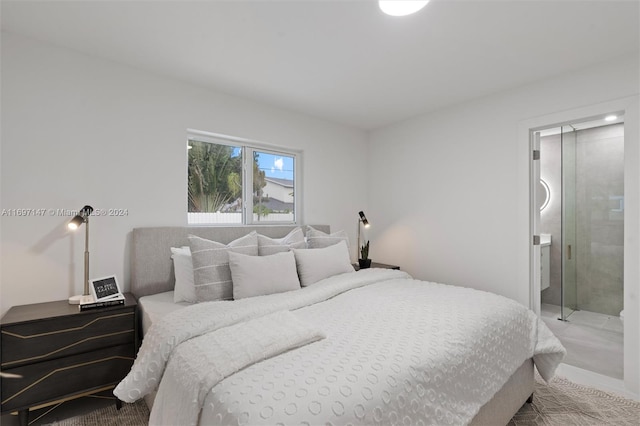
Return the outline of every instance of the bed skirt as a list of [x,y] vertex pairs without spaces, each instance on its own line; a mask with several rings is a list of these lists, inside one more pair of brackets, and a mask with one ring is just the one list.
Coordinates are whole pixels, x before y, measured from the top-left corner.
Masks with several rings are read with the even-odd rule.
[[[514,373],[505,384],[493,397],[489,402],[484,405],[473,419],[470,425],[475,426],[484,426],[507,425],[511,419],[534,391],[534,365],[532,359],[527,359]],[[156,392],[153,392],[143,397],[150,411],[151,411]]]
[[533,394],[534,388],[534,367],[532,359],[527,359],[516,371],[499,391],[494,396],[489,402],[482,406],[479,412],[473,419],[470,425],[476,426],[487,425],[506,425],[529,397]]

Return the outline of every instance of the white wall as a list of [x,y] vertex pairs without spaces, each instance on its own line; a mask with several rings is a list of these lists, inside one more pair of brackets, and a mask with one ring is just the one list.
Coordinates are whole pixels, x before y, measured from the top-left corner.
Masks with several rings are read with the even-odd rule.
[[[116,274],[127,290],[129,285],[128,235],[133,227],[183,225],[187,224],[186,205],[186,132],[188,128],[236,136],[303,150],[303,203],[305,223],[328,223],[335,229],[346,229],[355,241],[357,212],[365,208],[366,195],[344,184],[366,174],[366,160],[361,155],[366,143],[364,132],[291,112],[206,90],[191,85],[3,32],[2,37],[2,82],[1,209],[32,208],[58,208],[77,209],[88,203],[96,208],[126,208],[129,215],[122,217],[96,217],[91,219],[91,277]],[[63,299],[82,291],[84,229],[70,235],[64,227],[69,218],[47,215],[43,217],[1,217],[1,313],[14,305]]]
[[[528,258],[529,220],[528,139],[523,141],[519,132],[524,120],[560,111],[577,108],[639,94],[638,56],[621,58],[612,62],[431,113],[371,133],[369,153],[369,218],[375,225],[371,232],[371,256],[374,261],[397,264],[417,278],[478,288],[499,293],[529,306]],[[627,346],[632,347],[635,366],[629,370],[635,375],[628,382],[632,392],[638,394],[638,312],[640,305],[640,278],[625,259],[625,300],[632,300],[636,332],[625,336]],[[640,213],[638,209],[639,183],[625,180],[627,214],[625,218],[625,251],[638,261],[640,255],[637,231]],[[625,154],[633,177],[640,166],[637,99],[625,120]]]

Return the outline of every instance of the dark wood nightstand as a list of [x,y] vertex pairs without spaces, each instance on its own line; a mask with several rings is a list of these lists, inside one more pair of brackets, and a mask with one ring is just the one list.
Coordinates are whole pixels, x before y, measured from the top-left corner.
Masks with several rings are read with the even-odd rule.
[[133,295],[125,293],[125,304],[83,311],[79,311],[78,305],[69,305],[67,300],[11,307],[0,321],[1,367],[3,372],[22,376],[22,378],[2,378],[1,383],[1,414],[18,411],[21,424],[28,424],[28,409],[55,403],[112,388],[123,379],[130,370],[137,351],[137,303]]
[[[400,267],[395,265],[384,264],[382,263],[372,262],[370,268],[378,268],[389,269],[400,270]],[[356,271],[360,270],[360,268],[358,263],[354,263],[353,266]]]

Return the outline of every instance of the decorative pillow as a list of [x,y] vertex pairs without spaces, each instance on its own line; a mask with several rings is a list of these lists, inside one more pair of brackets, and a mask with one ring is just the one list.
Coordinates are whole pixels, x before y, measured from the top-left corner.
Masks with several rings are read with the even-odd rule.
[[226,245],[192,235],[188,235],[193,262],[195,291],[198,302],[220,300],[231,300],[233,296],[233,291],[231,273],[229,266],[229,258],[228,253],[231,251],[248,255],[258,256],[257,232],[253,231],[247,235],[237,239]]
[[293,252],[283,252],[265,256],[250,256],[228,251],[229,265],[233,282],[233,298],[238,299],[283,292],[300,289],[300,283],[297,275],[295,258]]
[[174,297],[174,302],[179,302],[183,301],[193,303],[197,301],[195,290],[192,258],[189,246],[184,246],[179,248],[171,247],[175,278]]
[[302,229],[299,226],[291,231],[288,235],[282,238],[278,239],[271,238],[260,234],[258,234],[258,248],[260,256],[268,256],[277,253],[289,251],[291,248],[302,249],[307,247]]
[[331,246],[320,249],[292,249],[295,257],[300,282],[303,287],[313,284],[321,280],[338,274],[355,271],[350,262],[350,258],[346,242],[342,241]]
[[307,225],[307,231],[306,233],[308,248],[313,249],[320,248],[324,248],[338,243],[341,241],[345,241],[348,251],[349,242],[347,234],[344,230],[338,231],[334,233],[328,234],[318,230],[312,227]]

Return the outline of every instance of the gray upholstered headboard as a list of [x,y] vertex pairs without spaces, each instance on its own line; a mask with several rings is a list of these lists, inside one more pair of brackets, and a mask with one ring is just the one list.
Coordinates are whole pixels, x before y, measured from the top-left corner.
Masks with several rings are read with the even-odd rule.
[[[161,227],[134,228],[132,232],[131,273],[131,292],[137,298],[147,295],[174,290],[175,279],[170,247],[189,246],[188,235],[190,234],[222,243],[228,243],[254,230],[263,235],[275,238],[286,236],[295,226],[284,226],[280,225],[268,226],[230,226]],[[331,228],[327,225],[312,225],[314,228],[329,233]]]

